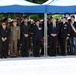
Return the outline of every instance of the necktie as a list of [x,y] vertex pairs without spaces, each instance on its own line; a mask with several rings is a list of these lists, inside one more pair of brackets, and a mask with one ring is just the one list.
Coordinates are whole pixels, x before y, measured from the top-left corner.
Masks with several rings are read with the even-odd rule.
[[62,23],[65,24],[65,22]]
[[72,26],[74,23],[75,22],[71,22]]
[[39,24],[37,27],[39,28]]
[[53,28],[55,29],[56,28],[56,24],[53,24]]
[[6,28],[3,28],[3,30],[6,30]]
[[26,27],[27,25],[27,23],[23,23],[25,24]]

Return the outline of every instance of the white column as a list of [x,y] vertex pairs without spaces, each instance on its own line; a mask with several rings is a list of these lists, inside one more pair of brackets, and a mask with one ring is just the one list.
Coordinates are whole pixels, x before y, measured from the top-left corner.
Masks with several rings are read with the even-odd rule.
[[45,12],[44,17],[44,56],[47,56],[47,14]]

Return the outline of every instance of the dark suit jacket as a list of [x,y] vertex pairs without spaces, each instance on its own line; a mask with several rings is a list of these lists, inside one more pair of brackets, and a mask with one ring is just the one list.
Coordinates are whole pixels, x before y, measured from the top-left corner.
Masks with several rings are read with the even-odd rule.
[[24,34],[28,34],[29,37],[31,33],[31,25],[29,23],[26,27],[23,22],[20,27],[21,28],[21,32],[22,38],[25,38]]
[[70,25],[66,22],[64,25],[61,21],[60,26],[60,31],[59,38],[65,38],[69,36],[70,34]]
[[[42,39],[43,34],[42,31],[43,30],[38,30],[38,28],[35,24],[35,26],[33,26],[33,39]],[[43,26],[39,25],[40,28],[43,28],[41,27]]]
[[56,23],[56,28],[53,28],[53,24],[51,22],[49,25],[48,31],[49,29],[49,36],[52,37],[51,34],[57,34],[58,35],[60,28],[61,27],[57,24]]
[[2,41],[2,37],[5,38],[6,37],[8,41],[9,37],[10,33],[9,35],[10,31],[7,27],[5,30],[2,28],[0,28],[0,41]]

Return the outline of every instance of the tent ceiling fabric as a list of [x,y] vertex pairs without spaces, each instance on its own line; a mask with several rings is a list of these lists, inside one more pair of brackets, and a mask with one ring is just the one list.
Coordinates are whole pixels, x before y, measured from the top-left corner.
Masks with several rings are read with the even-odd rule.
[[23,0],[11,0],[13,1],[9,0],[1,0],[0,3],[0,13],[44,13],[45,11],[45,6],[40,5],[42,4],[37,4]]
[[76,0],[49,0],[46,2],[42,4],[37,4],[30,2],[29,2],[25,0],[11,0],[13,1],[9,0],[0,0],[0,13],[76,13]]
[[53,1],[49,0],[49,3],[46,5],[45,3],[43,4],[47,6],[47,13],[76,13],[76,0],[51,0]]
[[76,13],[76,6],[48,6],[47,13]]

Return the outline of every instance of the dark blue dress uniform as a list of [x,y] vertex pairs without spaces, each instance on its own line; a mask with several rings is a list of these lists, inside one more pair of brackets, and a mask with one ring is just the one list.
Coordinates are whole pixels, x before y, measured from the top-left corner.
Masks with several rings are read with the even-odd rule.
[[[0,48],[1,58],[4,58],[2,57],[6,58],[8,53],[8,45],[9,33],[10,32],[8,28],[4,28],[6,29],[1,28],[0,31]],[[7,38],[7,40],[3,42],[2,39],[3,38]]]
[[[36,26],[33,26],[33,52],[35,57],[40,56],[39,54],[41,41],[43,34],[42,36],[43,32],[42,34],[42,29],[40,30],[39,31],[38,26],[34,25]],[[40,28],[43,28],[41,27],[43,26],[39,25]]]
[[[50,43],[50,48],[49,55],[51,56],[55,56],[56,54],[56,46],[58,38],[58,35],[60,28],[61,27],[57,24],[50,23],[49,26],[48,30],[49,30]],[[57,34],[57,36],[54,37],[50,35],[52,34]]]
[[61,22],[60,25],[60,34],[59,32],[60,43],[61,55],[65,55],[66,54],[65,51],[66,48],[65,48],[67,40],[65,39],[70,36],[70,26],[66,21],[65,23]]

